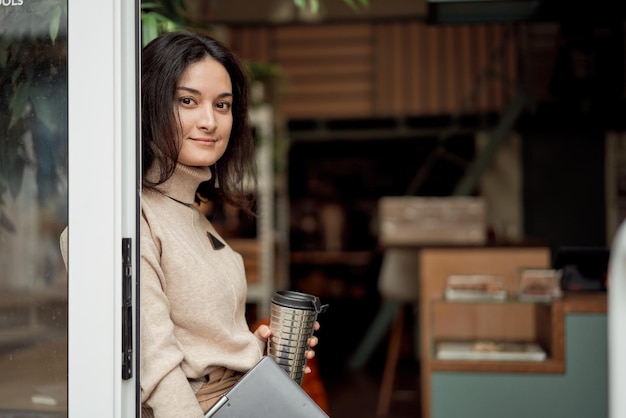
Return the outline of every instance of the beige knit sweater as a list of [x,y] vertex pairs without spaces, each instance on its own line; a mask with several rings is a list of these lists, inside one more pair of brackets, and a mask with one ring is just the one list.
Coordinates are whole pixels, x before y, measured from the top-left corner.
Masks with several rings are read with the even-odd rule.
[[193,202],[196,189],[200,182],[210,179],[211,174],[208,168],[183,166],[179,164],[173,177],[159,187],[159,191],[144,190],[142,194],[140,294],[141,366],[141,399],[143,404],[152,408],[156,418],[197,418],[204,417],[188,380],[205,376],[218,366],[245,372],[261,359],[265,344],[250,331],[245,320],[246,282],[242,258],[228,246],[221,249],[214,248],[208,233],[225,243],[207,219],[194,208]]

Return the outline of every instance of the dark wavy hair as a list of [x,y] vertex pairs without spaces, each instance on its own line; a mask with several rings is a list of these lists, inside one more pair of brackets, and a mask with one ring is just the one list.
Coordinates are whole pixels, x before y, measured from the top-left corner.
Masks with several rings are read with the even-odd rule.
[[[233,97],[233,124],[228,146],[224,154],[216,164],[212,166],[213,178],[209,183],[218,185],[220,198],[227,202],[250,212],[254,203],[254,199],[250,192],[244,189],[244,178],[248,183],[250,179],[256,184],[256,171],[254,153],[254,142],[248,122],[248,98],[249,92],[247,72],[237,57],[226,47],[214,39],[205,35],[183,32],[170,32],[159,36],[143,48],[142,55],[141,85],[142,115],[142,186],[148,188],[153,188],[164,182],[172,176],[180,153],[181,145],[177,139],[181,128],[173,109],[176,98],[176,86],[188,66],[209,56],[223,65],[231,78]],[[158,180],[148,179],[146,175],[157,161],[160,169]],[[208,186],[204,183],[202,189],[206,190]]]

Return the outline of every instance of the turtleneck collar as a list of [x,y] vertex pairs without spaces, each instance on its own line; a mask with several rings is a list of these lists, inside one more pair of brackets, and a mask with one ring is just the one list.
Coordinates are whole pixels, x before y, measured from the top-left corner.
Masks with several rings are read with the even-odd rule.
[[184,204],[191,205],[194,201],[196,191],[200,183],[210,180],[212,176],[211,171],[209,167],[201,167],[189,166],[178,163],[172,176],[166,181],[156,187],[159,192]]

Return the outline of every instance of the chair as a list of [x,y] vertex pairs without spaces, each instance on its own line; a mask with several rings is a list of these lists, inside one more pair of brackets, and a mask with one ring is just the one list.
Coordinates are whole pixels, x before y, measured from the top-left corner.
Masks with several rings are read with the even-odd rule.
[[[384,300],[383,304],[351,361],[351,367],[356,368],[361,368],[387,330],[391,330],[387,350],[387,355],[382,378],[377,409],[377,416],[386,416],[388,413],[394,388],[395,377],[404,335],[405,321],[405,309],[407,305],[416,306],[419,298],[418,261],[417,251],[413,249],[390,248],[385,251],[378,280],[378,289]],[[415,357],[419,358],[419,344],[417,340],[419,333],[415,329],[416,347]],[[419,324],[416,319],[415,324]]]

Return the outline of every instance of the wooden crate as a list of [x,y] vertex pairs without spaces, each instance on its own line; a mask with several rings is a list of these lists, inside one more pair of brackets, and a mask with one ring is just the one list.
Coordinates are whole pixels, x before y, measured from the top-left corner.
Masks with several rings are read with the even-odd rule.
[[485,203],[483,199],[472,197],[421,197],[402,196],[398,197],[382,197],[379,202],[380,231],[379,240],[382,246],[415,245],[433,245],[437,244],[448,245],[483,245],[486,241]]

